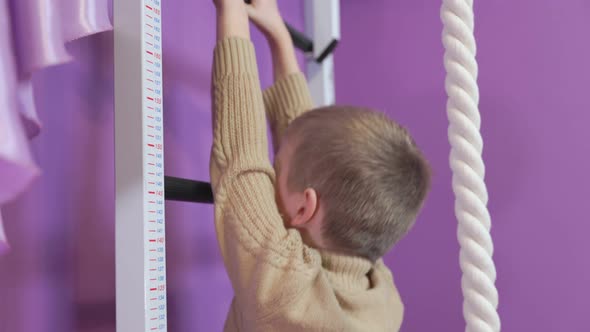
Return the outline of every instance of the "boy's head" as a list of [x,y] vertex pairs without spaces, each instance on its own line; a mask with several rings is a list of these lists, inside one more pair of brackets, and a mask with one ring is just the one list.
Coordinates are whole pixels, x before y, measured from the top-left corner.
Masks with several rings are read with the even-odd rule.
[[305,242],[311,246],[361,256],[374,261],[384,255],[412,226],[429,189],[430,179],[429,166],[407,131],[381,113],[354,107],[333,106],[310,111],[293,121],[289,127],[275,159],[275,166],[277,173],[277,201],[287,227],[297,228],[301,233]]

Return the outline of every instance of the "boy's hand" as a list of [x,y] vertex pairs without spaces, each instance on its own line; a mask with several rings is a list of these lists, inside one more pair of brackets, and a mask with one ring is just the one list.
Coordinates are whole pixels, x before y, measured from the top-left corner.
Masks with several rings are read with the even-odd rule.
[[285,40],[290,43],[290,38],[277,4],[277,0],[250,0],[246,8],[249,16],[252,21],[269,40],[269,42],[279,43]]
[[246,6],[243,0],[213,0],[217,10],[217,38],[220,40],[230,37],[240,37],[249,39],[250,37],[248,19],[248,15],[246,11]]
[[[251,20],[266,37],[269,43],[273,60],[273,68],[275,80],[279,80],[293,73],[299,72],[299,68],[295,54],[292,40],[280,13],[276,0],[247,0],[248,4],[246,9]],[[320,2],[325,0],[316,0]]]

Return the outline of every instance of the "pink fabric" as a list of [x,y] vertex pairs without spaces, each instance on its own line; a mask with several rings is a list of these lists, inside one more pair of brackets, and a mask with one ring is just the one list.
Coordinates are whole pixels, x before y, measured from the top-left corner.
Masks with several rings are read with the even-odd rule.
[[[106,0],[21,0],[7,1],[0,1],[0,206],[13,199],[25,190],[40,172],[31,155],[28,139],[37,135],[42,127],[35,109],[31,76],[34,71],[72,60],[66,48],[67,42],[96,33],[112,29],[109,13],[110,2]],[[0,253],[7,248],[7,244],[0,216]]]
[[8,245],[3,227],[1,213],[0,216],[0,255],[9,249]]

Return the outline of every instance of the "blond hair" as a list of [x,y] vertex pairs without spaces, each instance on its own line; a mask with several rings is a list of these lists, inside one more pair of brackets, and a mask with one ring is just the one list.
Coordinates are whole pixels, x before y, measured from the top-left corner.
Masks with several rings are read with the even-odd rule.
[[315,189],[325,210],[322,233],[332,249],[363,257],[375,261],[386,253],[412,226],[430,187],[430,170],[427,162],[407,131],[382,113],[362,108],[345,106],[331,106],[310,111],[294,120],[289,127],[287,133],[288,140],[293,140],[295,145],[287,186],[293,191],[302,191],[309,187]]

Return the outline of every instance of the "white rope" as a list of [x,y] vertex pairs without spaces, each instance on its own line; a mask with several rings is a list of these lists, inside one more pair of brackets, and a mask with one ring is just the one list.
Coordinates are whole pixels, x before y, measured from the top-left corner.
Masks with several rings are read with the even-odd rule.
[[447,134],[451,145],[450,164],[453,174],[452,186],[456,197],[455,204],[455,211],[458,221],[458,240],[460,244],[460,265],[463,273],[462,280],[462,289],[464,298],[463,309],[467,332],[500,332],[500,319],[497,312],[498,294],[495,287],[496,271],[492,258],[493,244],[490,234],[491,221],[487,206],[488,196],[484,180],[485,168],[482,158],[483,141],[479,130],[481,121],[478,107],[479,99],[479,91],[477,83],[478,67],[475,57],[476,51],[476,44],[474,36],[474,23],[473,0],[443,0],[441,11],[441,18],[444,26],[442,38],[445,49],[444,63],[447,73],[445,85],[448,96],[447,113],[450,124]]

